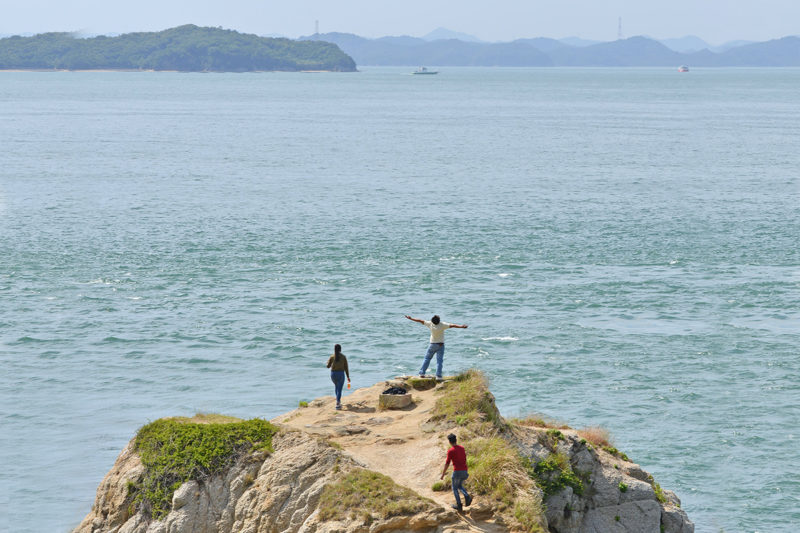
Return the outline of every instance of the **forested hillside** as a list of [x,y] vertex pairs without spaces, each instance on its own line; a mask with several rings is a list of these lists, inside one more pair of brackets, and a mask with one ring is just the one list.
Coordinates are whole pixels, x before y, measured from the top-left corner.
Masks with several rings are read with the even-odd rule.
[[268,38],[216,28],[186,25],[158,32],[132,33],[112,37],[77,38],[69,33],[47,33],[29,37],[14,36],[0,40],[0,69],[123,69],[236,72],[255,71],[288,71],[311,70],[355,71],[355,62],[334,44],[320,41],[298,41]]

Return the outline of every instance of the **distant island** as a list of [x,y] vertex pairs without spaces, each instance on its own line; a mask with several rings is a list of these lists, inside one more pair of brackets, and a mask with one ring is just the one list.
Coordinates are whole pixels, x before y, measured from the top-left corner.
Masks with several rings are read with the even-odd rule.
[[217,28],[184,25],[158,32],[131,33],[113,37],[78,38],[68,33],[46,33],[28,37],[15,36],[0,39],[0,69],[39,70],[142,70],[200,72],[298,71],[328,71],[351,72],[356,70],[356,62],[335,44],[323,41],[299,41],[281,38],[268,38]]
[[[706,48],[698,51],[686,52],[677,51],[654,39],[640,36],[608,42],[595,43],[576,39],[559,40],[541,37],[502,43],[488,43],[449,38],[432,40],[405,36],[370,39],[347,33],[325,33],[303,37],[299,40],[322,41],[336,44],[360,65],[391,66],[435,65],[440,66],[503,66],[526,67],[578,66],[597,67],[644,67],[689,65],[700,67],[800,67],[800,38],[792,36],[760,43],[745,43],[716,51]],[[674,41],[673,46],[681,45],[683,50],[691,50],[705,43],[698,39],[690,43]]]

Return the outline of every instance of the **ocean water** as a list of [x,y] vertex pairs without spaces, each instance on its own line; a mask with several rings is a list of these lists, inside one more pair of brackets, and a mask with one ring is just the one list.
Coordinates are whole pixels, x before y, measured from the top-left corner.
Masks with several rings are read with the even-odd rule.
[[208,412],[270,418],[333,391],[324,363],[336,342],[350,358],[354,388],[418,369],[427,344],[426,328],[403,319],[404,314],[470,325],[447,333],[446,373],[477,366],[487,373],[503,415],[540,413],[577,427],[601,425],[611,431],[616,445],[680,497],[698,532],[792,532],[800,529],[800,176],[800,69],[694,69],[686,75],[671,69],[443,69],[438,76],[409,76],[410,69],[366,68],[355,74],[0,73],[0,490],[0,512],[12,532],[64,532],[77,525],[93,503],[96,487],[137,428],[158,417]]

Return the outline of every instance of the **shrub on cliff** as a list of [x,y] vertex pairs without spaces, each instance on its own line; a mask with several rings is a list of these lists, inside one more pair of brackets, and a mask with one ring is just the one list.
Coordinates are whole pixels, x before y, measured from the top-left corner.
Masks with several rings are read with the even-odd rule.
[[145,473],[140,481],[129,484],[128,488],[135,505],[152,515],[156,519],[160,519],[170,511],[173,492],[185,482],[191,480],[202,481],[223,471],[246,454],[254,450],[272,451],[271,440],[278,428],[263,419],[242,420],[227,418],[206,417],[161,419],[144,426],[136,433],[135,448],[145,468]]

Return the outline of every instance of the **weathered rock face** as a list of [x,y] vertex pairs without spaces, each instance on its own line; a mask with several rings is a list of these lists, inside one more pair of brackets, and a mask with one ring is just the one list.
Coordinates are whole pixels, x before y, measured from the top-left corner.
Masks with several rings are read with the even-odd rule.
[[343,453],[317,437],[294,431],[278,434],[273,438],[274,454],[252,454],[224,474],[201,484],[195,481],[186,482],[174,493],[171,512],[161,521],[151,520],[142,513],[132,514],[131,498],[127,495],[127,482],[137,480],[144,470],[130,442],[98,488],[95,506],[73,533],[215,533],[230,532],[253,533],[328,531],[355,533],[370,531],[428,530],[448,520],[446,511],[430,512],[375,521],[368,525],[361,522],[320,522],[317,517],[317,506],[324,486],[342,475],[341,471],[357,465]]
[[600,533],[614,531],[623,531],[627,533],[694,533],[694,526],[684,511],[680,509],[680,501],[674,493],[664,490],[661,497],[666,500],[663,504],[658,499],[652,477],[637,465],[593,446],[571,431],[559,432],[560,438],[549,438],[545,430],[534,429],[523,432],[516,432],[514,440],[518,448],[535,463],[545,460],[552,453],[560,453],[567,457],[572,470],[584,480],[584,488],[581,494],[577,494],[568,486],[545,499],[547,522],[551,531],[559,533]]

